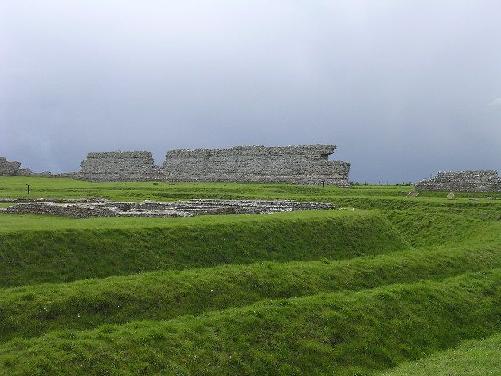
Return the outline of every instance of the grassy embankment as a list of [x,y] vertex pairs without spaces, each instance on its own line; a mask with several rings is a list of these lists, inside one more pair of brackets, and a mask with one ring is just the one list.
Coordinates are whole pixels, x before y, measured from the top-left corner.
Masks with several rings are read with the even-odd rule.
[[188,316],[166,321],[141,321],[115,326],[103,326],[94,330],[77,332],[54,332],[38,338],[27,340],[16,339],[0,347],[0,370],[7,374],[59,374],[90,375],[115,374],[205,374],[209,375],[252,374],[266,375],[287,374],[331,374],[344,375],[363,374],[387,368],[405,360],[420,358],[427,354],[457,345],[461,340],[487,335],[500,330],[501,300],[501,270],[497,269],[488,272],[462,276],[441,282],[423,282],[401,285],[394,285],[352,293],[319,294],[301,298],[260,302],[250,306],[209,313],[198,317]]
[[431,375],[438,376],[494,376],[501,375],[501,333],[481,340],[473,340],[467,341],[456,348],[437,353],[429,357],[419,361],[406,363],[393,370],[383,373],[382,376],[427,376]]
[[[0,215],[0,367],[0,374],[156,374],[303,374],[366,375],[418,359],[446,375],[447,362],[439,357],[463,341],[500,333],[501,202],[483,195],[447,200],[442,192],[407,198],[408,187],[356,187],[348,189],[248,184],[87,183],[64,179],[0,178],[0,197],[22,197],[25,183],[31,183],[35,197],[105,197],[124,200],[197,198],[201,197],[287,199],[329,201],[341,206],[356,206],[357,210],[293,213],[268,216],[236,216],[165,219],[101,218],[82,220],[55,217]],[[393,370],[400,376],[411,364]],[[481,346],[475,359],[486,355]],[[491,346],[488,354],[501,355]]]
[[[267,260],[272,261],[342,259],[402,249],[407,245],[386,219],[374,212],[328,211],[284,214],[269,216],[229,216],[188,218],[151,221],[147,219],[123,221],[134,227],[123,228],[119,218],[83,221],[67,219],[62,223],[77,225],[78,229],[34,231],[21,231],[0,235],[0,287],[48,282],[65,282],[80,279],[102,277],[159,270],[214,266],[227,263],[241,264]],[[37,218],[27,218],[8,215],[0,220],[28,219],[32,221]],[[96,224],[111,223],[111,228],[95,229]],[[89,223],[93,229],[81,229]],[[50,225],[51,217],[42,219]],[[158,227],[146,227],[155,223]]]
[[54,329],[86,329],[107,323],[123,323],[133,320],[165,320],[188,314],[199,314],[207,311],[247,305],[262,300],[305,296],[326,292],[367,289],[394,283],[413,282],[423,279],[441,279],[471,271],[477,271],[501,267],[501,253],[492,246],[455,248],[448,248],[395,252],[374,257],[359,257],[343,261],[321,261],[276,263],[270,262],[247,265],[227,265],[211,268],[171,272],[164,271],[86,280],[69,283],[31,285],[3,290],[0,298],[3,319],[0,323],[0,337],[5,340],[17,335],[31,337]]

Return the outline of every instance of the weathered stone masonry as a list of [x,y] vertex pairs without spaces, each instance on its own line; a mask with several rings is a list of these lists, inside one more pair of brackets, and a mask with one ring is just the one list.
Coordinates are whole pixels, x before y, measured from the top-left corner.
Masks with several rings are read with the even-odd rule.
[[501,180],[496,170],[471,170],[467,171],[451,171],[439,172],[434,178],[423,180],[415,184],[417,190],[445,191],[454,192],[501,192]]
[[159,167],[155,166],[153,157],[151,152],[143,151],[122,152],[118,151],[114,152],[89,153],[86,158],[81,164],[81,170],[75,177],[92,181],[134,181],[157,180],[162,179],[162,174]]
[[168,151],[162,168],[155,166],[150,152],[121,152],[89,153],[88,158],[81,163],[81,170],[76,176],[82,179],[94,181],[143,181],[147,180],[225,182],[277,182],[307,184],[333,184],[341,186],[349,186],[348,177],[350,164],[346,162],[328,160],[329,155],[333,153],[336,147],[332,145],[304,145],[300,146],[271,147],[259,146],[242,146],[225,149],[198,149],[190,150],[184,149]]
[[9,176],[30,175],[31,173],[30,169],[25,169],[21,168],[21,163],[17,161],[9,161],[4,157],[0,157],[0,176]]
[[277,182],[307,184],[333,184],[341,186],[348,186],[348,176],[350,164],[346,162],[328,160],[329,155],[333,153],[336,147],[332,145],[303,145],[299,146],[272,147],[258,146],[241,146],[225,149],[198,149],[190,150],[184,149],[168,151],[163,168],[167,180],[171,181],[238,182]]

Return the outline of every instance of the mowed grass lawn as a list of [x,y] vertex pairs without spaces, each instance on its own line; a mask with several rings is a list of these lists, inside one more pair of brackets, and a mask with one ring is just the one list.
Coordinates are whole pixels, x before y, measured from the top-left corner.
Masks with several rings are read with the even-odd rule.
[[0,375],[308,375],[501,375],[501,196],[497,194],[460,194],[450,201],[444,192],[408,196],[411,186],[359,186],[344,188],[277,184],[133,183],[94,183],[58,178],[0,177],[0,198],[26,198],[26,184],[31,184],[30,198],[62,198],[99,197],[128,201],[203,198],[244,198],[325,201],[334,203],[340,210],[254,215],[207,216],[191,218],[104,218],[76,219],[48,216],[0,214]]
[[[302,200],[311,199],[317,201],[330,201],[334,198],[370,198],[374,200],[385,199],[404,199],[411,201],[441,202],[447,197],[447,192],[421,192],[418,197],[410,197],[406,196],[414,189],[409,185],[360,185],[349,188],[339,188],[335,186],[274,184],[240,183],[180,183],[158,182],[122,182],[100,183],[61,178],[25,177],[0,177],[0,197],[13,198],[41,197],[46,198],[85,198],[100,197],[114,200],[137,201],[148,199],[169,201],[196,198],[217,198],[236,199],[241,198],[282,199],[298,199]],[[501,193],[484,193],[466,194],[458,193],[455,200],[461,202],[477,201],[490,203],[494,200],[501,200]],[[27,184],[30,184],[30,195],[27,194]]]

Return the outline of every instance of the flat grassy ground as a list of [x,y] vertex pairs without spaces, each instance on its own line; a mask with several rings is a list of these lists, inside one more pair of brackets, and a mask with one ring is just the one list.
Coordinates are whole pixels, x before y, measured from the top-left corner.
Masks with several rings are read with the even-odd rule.
[[261,184],[92,183],[59,178],[1,177],[0,198],[26,198],[26,184],[31,184],[30,198],[65,198],[98,197],[128,201],[203,198],[246,198],[330,201],[343,210],[284,213],[271,215],[235,215],[186,218],[108,218],[78,219],[45,216],[0,214],[0,375],[9,375],[325,375],[501,375],[501,194],[461,194],[449,201],[444,192],[408,196],[411,186],[359,186],[348,188]]
[[[177,183],[155,182],[127,182],[97,183],[60,178],[24,177],[0,177],[0,197],[10,198],[27,197],[65,198],[100,197],[116,200],[137,201],[146,199],[171,201],[194,198],[225,198],[229,199],[240,198],[285,199],[309,199],[329,201],[333,198],[371,198],[375,200],[392,198],[397,199],[405,198],[409,201],[437,202],[442,203],[448,192],[433,192],[421,193],[416,197],[407,197],[408,193],[414,189],[410,186],[401,186],[389,185],[383,186],[365,185],[355,186],[348,189],[331,186],[326,187],[282,184],[228,183]],[[501,193],[477,193],[473,194],[456,194],[457,202],[479,202],[490,203],[497,200],[501,205]],[[26,185],[30,184],[30,194],[28,197]]]

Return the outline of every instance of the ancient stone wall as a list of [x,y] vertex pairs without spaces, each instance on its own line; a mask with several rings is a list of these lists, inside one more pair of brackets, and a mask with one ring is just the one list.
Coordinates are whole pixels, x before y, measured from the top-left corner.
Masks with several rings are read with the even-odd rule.
[[17,176],[22,175],[24,176],[32,174],[30,173],[32,172],[28,169],[21,168],[21,163],[17,161],[9,161],[4,157],[0,157],[0,176]]
[[167,181],[242,182],[277,182],[307,184],[333,184],[341,186],[348,186],[349,163],[338,161],[329,161],[328,157],[333,153],[336,147],[332,145],[302,145],[298,146],[273,147],[257,146],[241,146],[225,149],[197,149],[191,150],[183,149],[168,151],[163,168]]
[[116,152],[109,152],[89,153],[86,158],[81,164],[81,171],[75,176],[78,178],[93,181],[137,181],[158,180],[162,178],[160,168],[154,165],[154,161],[151,152],[143,151],[132,151],[124,152],[118,151]]
[[421,190],[460,192],[501,192],[501,180],[496,170],[470,170],[468,171],[450,171],[440,172],[433,178],[421,181],[415,184],[416,189]]
[[162,168],[155,166],[152,154],[146,151],[89,153],[87,157],[81,164],[81,170],[75,177],[93,181],[146,181],[150,180],[224,182],[276,182],[310,184],[333,184],[341,186],[348,186],[348,176],[350,164],[346,162],[328,160],[329,155],[335,151],[335,145],[303,145],[301,146],[271,147],[259,146],[242,146],[226,149],[201,149],[189,150],[183,149],[168,151]]

